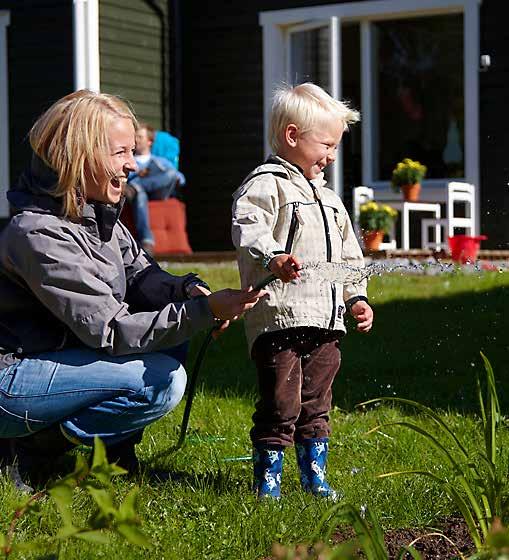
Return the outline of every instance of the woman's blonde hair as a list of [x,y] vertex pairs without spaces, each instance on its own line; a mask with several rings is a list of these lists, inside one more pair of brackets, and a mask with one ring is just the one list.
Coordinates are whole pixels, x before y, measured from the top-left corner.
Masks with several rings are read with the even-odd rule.
[[320,121],[329,121],[333,119],[339,119],[343,126],[344,130],[348,130],[348,125],[360,120],[359,112],[350,108],[346,102],[334,99],[320,87],[315,84],[307,82],[296,86],[292,86],[284,84],[278,87],[274,92],[269,125],[269,142],[275,154],[279,151],[285,130],[289,124],[294,124],[299,127],[300,132],[308,132]]
[[126,102],[114,95],[97,93],[87,90],[79,90],[60,99],[38,118],[29,133],[30,143],[34,153],[46,163],[58,176],[58,183],[51,195],[62,198],[64,215],[72,219],[77,219],[81,216],[82,208],[86,199],[86,178],[95,180],[100,170],[114,171],[108,169],[107,158],[109,153],[108,130],[113,120],[117,118],[126,118],[131,120],[136,129],[136,118]]

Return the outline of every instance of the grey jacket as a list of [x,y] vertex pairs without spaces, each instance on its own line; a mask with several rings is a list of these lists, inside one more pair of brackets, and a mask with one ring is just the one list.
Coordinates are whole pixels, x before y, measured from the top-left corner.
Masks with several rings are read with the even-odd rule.
[[97,203],[85,205],[82,220],[77,224],[62,216],[60,201],[49,194],[55,186],[57,177],[41,160],[34,156],[31,167],[8,194],[9,201],[17,213],[0,235],[0,354],[14,353],[20,355],[69,347],[83,346],[102,350],[112,355],[122,355],[167,349],[185,341],[195,332],[213,325],[214,319],[206,298],[187,299],[187,289],[196,279],[194,275],[174,276],[165,272],[139,248],[130,233],[118,219],[122,207]]
[[[312,262],[336,262],[358,267],[364,267],[363,256],[347,213],[341,200],[334,192],[326,187],[322,176],[311,182],[306,179],[299,169],[277,156],[271,156],[268,161],[251,172],[233,196],[232,239],[236,249],[242,287],[254,286],[270,274],[266,267],[271,259],[279,253],[292,253],[301,263]],[[318,283],[308,282],[283,284],[279,279],[267,286],[270,297],[259,301],[255,307],[245,314],[246,333],[250,349],[256,337],[265,332],[301,326],[311,326],[343,332],[347,331],[343,319],[345,303],[359,297],[366,299],[366,280],[358,284]]]

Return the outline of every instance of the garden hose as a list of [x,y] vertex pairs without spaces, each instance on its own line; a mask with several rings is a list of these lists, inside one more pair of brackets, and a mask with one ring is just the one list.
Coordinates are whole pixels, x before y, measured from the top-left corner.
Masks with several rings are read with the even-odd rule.
[[[208,333],[200,348],[192,371],[188,389],[188,394],[178,441],[174,450],[180,449],[184,444],[188,427],[190,414],[195,393],[198,377],[202,362],[209,344],[211,342],[213,333],[219,327],[213,327]],[[278,278],[273,274],[271,274],[254,286],[253,291],[259,291]]]

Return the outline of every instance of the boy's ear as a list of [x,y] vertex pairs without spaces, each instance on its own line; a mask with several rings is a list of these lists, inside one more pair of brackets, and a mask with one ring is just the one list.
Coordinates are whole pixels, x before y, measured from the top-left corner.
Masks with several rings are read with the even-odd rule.
[[288,124],[285,130],[285,139],[288,145],[292,147],[295,147],[297,143],[298,135],[298,128],[295,124],[289,123],[291,124]]

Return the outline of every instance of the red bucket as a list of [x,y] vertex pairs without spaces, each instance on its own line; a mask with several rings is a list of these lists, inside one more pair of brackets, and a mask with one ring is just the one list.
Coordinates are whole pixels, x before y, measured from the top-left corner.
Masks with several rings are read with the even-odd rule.
[[456,235],[448,238],[452,259],[457,262],[464,264],[468,262],[476,262],[477,257],[480,246],[480,242],[487,239],[487,236],[483,235],[478,236]]

